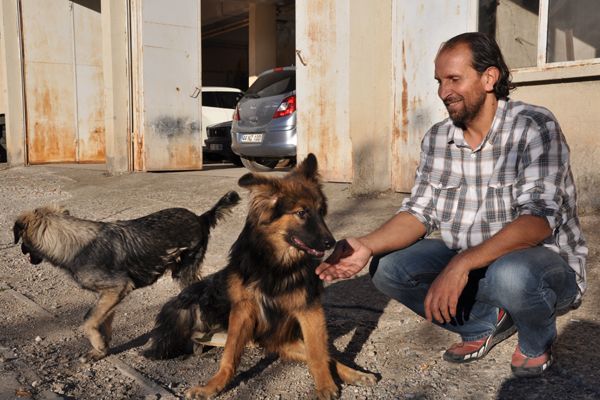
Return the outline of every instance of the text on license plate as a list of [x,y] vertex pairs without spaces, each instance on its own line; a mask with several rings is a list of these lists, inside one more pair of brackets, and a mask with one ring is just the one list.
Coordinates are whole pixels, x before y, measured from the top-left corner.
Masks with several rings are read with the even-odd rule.
[[241,137],[240,141],[243,143],[261,143],[263,139],[263,134],[261,133],[257,133],[259,134],[245,134],[241,135]]

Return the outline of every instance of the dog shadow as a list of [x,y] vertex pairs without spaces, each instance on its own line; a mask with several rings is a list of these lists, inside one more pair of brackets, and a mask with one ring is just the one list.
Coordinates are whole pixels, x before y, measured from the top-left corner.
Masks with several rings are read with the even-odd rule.
[[[327,324],[330,341],[330,349],[332,356],[354,368],[361,370],[361,367],[355,364],[355,358],[363,349],[373,331],[377,328],[380,318],[391,298],[377,290],[371,281],[370,275],[365,274],[352,279],[337,281],[327,286],[324,297],[324,306],[327,319]],[[340,351],[331,344],[335,341],[343,343],[344,349]]]
[[122,353],[135,348],[143,348],[149,341],[152,335],[152,331],[138,335],[137,337],[136,337],[126,342],[110,348],[109,351],[109,355],[117,354]]
[[600,352],[596,349],[600,348],[600,324],[591,321],[581,320],[571,320],[558,337],[553,346],[553,352],[555,359],[555,363],[543,376],[536,378],[512,378],[505,381],[499,389],[497,399],[504,400],[523,398],[566,399],[600,398],[600,389],[597,384],[600,380]]

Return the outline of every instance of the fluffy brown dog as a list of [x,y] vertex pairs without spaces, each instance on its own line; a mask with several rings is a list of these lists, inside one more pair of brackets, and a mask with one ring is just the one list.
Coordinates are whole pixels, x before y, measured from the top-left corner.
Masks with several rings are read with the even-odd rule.
[[228,210],[239,202],[239,195],[233,191],[223,196],[210,210],[199,216],[188,210],[181,208],[166,209],[134,220],[111,222],[101,222],[82,219],[69,215],[68,211],[56,206],[45,207],[26,212],[18,217],[13,228],[15,244],[22,240],[22,252],[29,255],[30,262],[37,265],[45,259],[55,266],[65,269],[83,288],[99,293],[99,299],[95,307],[88,312],[83,327],[93,347],[81,361],[97,360],[106,356],[112,332],[111,326],[116,305],[134,289],[150,285],[169,269],[183,287],[199,279],[198,272],[205,255],[211,229]]
[[306,362],[315,382],[317,398],[330,399],[338,396],[339,390],[334,381],[330,368],[331,365],[344,382],[357,385],[371,385],[377,381],[374,375],[358,371],[330,358],[324,312],[320,297],[324,285],[314,272],[325,252],[333,246],[335,241],[323,219],[327,211],[327,203],[319,181],[316,158],[311,153],[301,164],[283,178],[273,178],[249,173],[240,178],[239,185],[251,191],[250,207],[244,229],[231,249],[228,265],[222,270],[184,289],[181,294],[166,304],[159,314],[149,355],[158,358],[173,357],[190,349],[192,339],[224,329],[228,330],[227,339],[219,370],[204,386],[194,386],[186,392],[186,398],[201,399],[208,398],[222,391],[234,375],[246,343],[252,341],[286,359]]

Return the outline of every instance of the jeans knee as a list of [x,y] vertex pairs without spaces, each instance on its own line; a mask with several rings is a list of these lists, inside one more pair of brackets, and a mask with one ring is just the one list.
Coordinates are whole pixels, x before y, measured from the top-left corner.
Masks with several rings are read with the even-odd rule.
[[373,257],[373,258],[369,267],[369,272],[373,283],[375,287],[381,291],[384,291],[383,288],[389,285],[390,277],[390,269],[392,266],[390,262],[384,257]]
[[388,256],[374,257],[370,265],[369,270],[374,286],[382,292],[394,297],[393,294],[400,290],[414,287],[416,283],[406,269],[406,265],[399,263],[397,258],[393,256],[387,255]]
[[371,262],[369,269],[369,272],[371,276],[372,282],[377,289],[382,292],[388,295],[391,295],[390,291],[392,287],[396,286],[392,274],[392,270],[394,267],[390,261],[385,256],[381,257],[374,257]]
[[485,278],[480,285],[480,297],[493,301],[493,303],[505,306],[511,304],[518,307],[523,305],[528,301],[527,298],[540,286],[526,266],[515,264],[506,264],[489,269],[486,273]]

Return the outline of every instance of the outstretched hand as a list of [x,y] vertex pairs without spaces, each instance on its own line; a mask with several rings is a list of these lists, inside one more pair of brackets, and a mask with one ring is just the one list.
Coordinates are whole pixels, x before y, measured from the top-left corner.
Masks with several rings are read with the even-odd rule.
[[316,273],[321,279],[329,282],[338,279],[346,279],[353,276],[365,267],[372,255],[372,250],[355,238],[347,238],[337,242],[333,252],[328,258],[317,267]]

